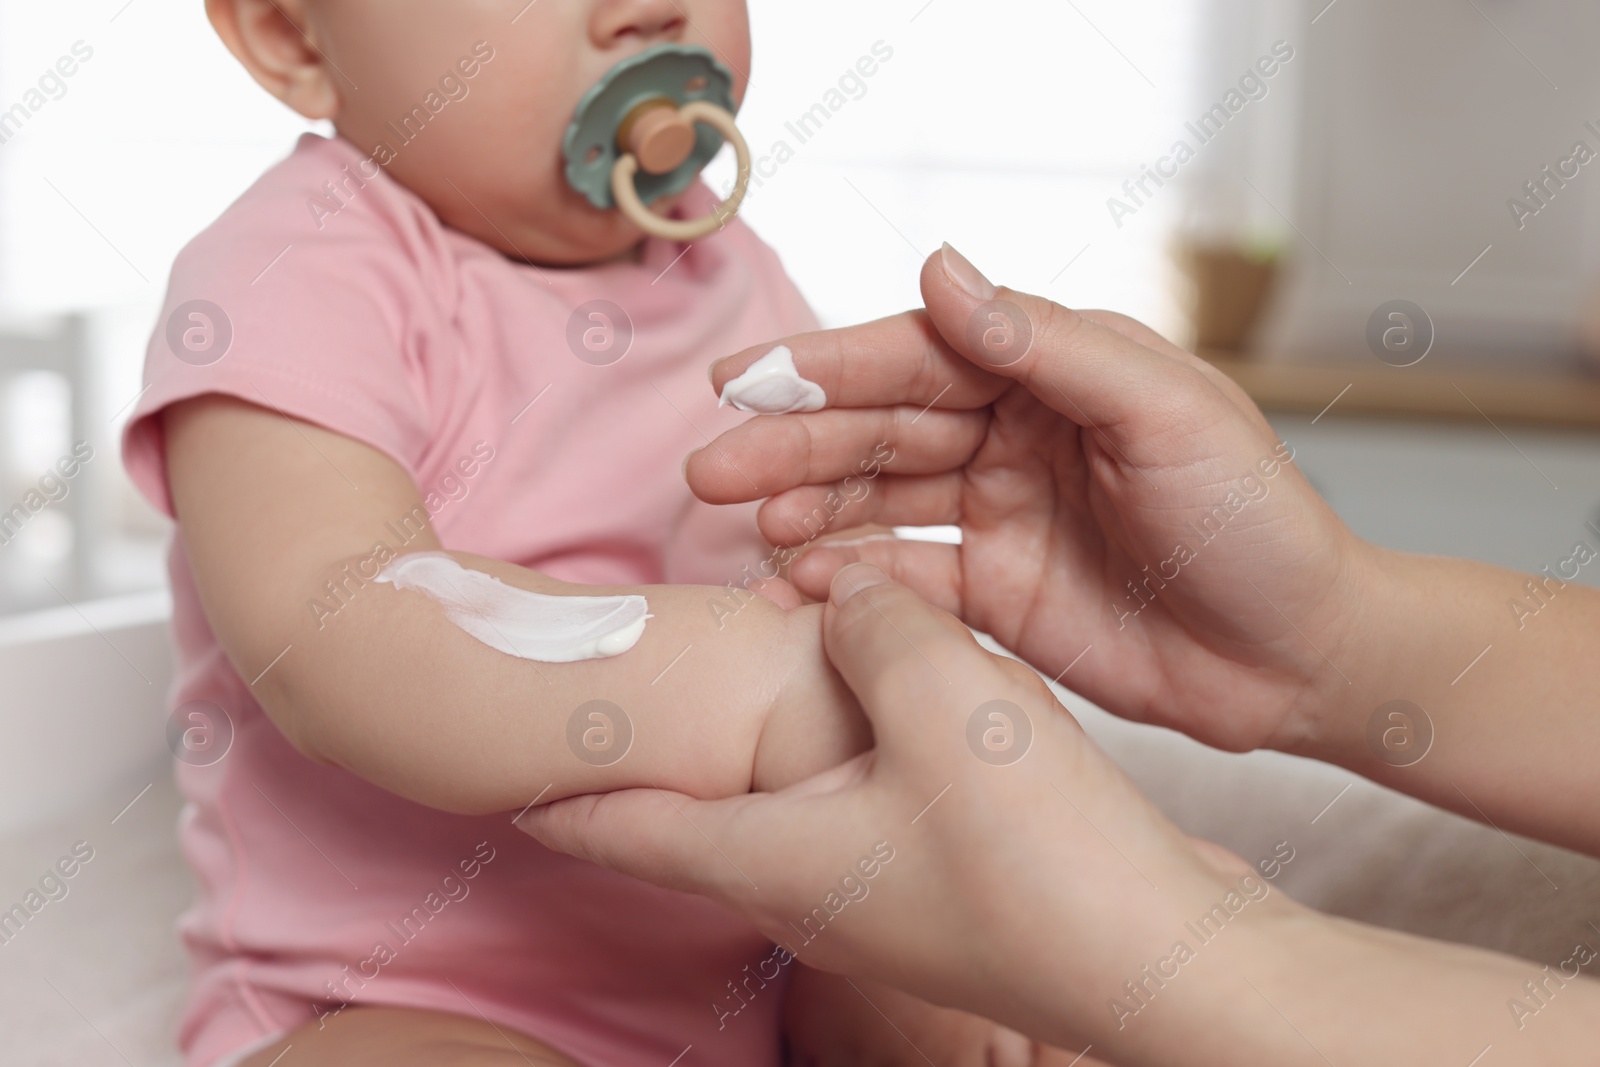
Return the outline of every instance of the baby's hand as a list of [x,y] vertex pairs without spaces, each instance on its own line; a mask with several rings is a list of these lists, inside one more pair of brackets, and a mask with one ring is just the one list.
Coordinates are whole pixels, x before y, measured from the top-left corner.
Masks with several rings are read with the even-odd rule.
[[854,695],[828,660],[822,644],[822,604],[798,605],[798,596],[783,583],[771,583],[761,593],[784,608],[787,628],[783,649],[774,649],[773,662],[784,670],[758,739],[752,770],[752,790],[760,792],[775,791],[838,765],[871,747],[871,729]]

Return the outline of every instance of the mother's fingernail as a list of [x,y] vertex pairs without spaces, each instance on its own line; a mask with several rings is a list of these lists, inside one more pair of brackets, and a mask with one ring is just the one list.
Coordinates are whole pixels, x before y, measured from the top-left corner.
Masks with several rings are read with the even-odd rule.
[[944,272],[951,281],[973,298],[982,301],[987,301],[994,298],[998,290],[968,259],[946,242],[941,247],[941,265]]
[[876,566],[866,563],[853,563],[843,568],[835,574],[830,587],[830,599],[835,606],[840,606],[867,588],[891,582],[889,576]]

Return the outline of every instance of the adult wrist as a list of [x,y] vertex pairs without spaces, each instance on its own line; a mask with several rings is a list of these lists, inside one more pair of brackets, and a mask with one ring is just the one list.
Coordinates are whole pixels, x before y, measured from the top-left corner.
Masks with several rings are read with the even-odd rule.
[[1368,718],[1382,703],[1405,696],[1409,669],[1422,653],[1416,643],[1427,636],[1416,624],[1425,606],[1416,581],[1420,558],[1370,544],[1352,535],[1343,560],[1343,570],[1333,597],[1334,621],[1323,629],[1326,639],[1315,642],[1323,667],[1303,690],[1285,717],[1286,726],[1268,746],[1293,754],[1342,764],[1361,757]]
[[1307,1049],[1284,1023],[1270,1000],[1278,990],[1291,989],[1298,995],[1309,967],[1335,933],[1332,920],[1272,889],[1265,899],[1247,904],[1220,929],[1191,921],[1180,934],[1188,957],[1164,986],[1154,987],[1147,977],[1123,998],[1134,1015],[1124,1015],[1100,1032],[1099,1053],[1127,1067],[1231,1067],[1239,1063],[1299,1063]]

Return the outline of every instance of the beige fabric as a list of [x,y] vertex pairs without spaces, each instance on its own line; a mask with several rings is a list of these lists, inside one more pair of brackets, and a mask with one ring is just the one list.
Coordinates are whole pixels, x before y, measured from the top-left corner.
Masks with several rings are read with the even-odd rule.
[[1551,964],[1566,958],[1579,940],[1600,948],[1600,861],[1494,830],[1375,785],[1343,769],[1270,752],[1237,755],[1217,752],[1176,733],[1125,723],[1068,694],[1065,701],[1087,730],[1173,819],[1189,833],[1218,842],[1253,862],[1271,855],[1278,842],[1288,842],[1296,854],[1275,884],[1297,899],[1325,911],[1415,933],[1482,946]]

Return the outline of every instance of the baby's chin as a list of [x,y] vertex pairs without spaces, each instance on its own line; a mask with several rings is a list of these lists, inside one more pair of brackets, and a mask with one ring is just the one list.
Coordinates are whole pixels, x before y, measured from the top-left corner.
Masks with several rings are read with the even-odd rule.
[[575,226],[563,225],[560,234],[547,234],[538,243],[538,250],[529,247],[523,255],[514,250],[500,249],[514,258],[523,259],[541,266],[573,268],[620,260],[631,260],[646,235],[636,226],[619,216],[596,224]]
[[573,268],[632,258],[647,235],[638,227],[619,213],[588,210],[581,212],[567,212],[560,217],[551,217],[545,212],[532,213],[518,220],[502,219],[490,224],[481,217],[444,220],[504,253],[509,258],[547,267]]
[[[580,267],[631,258],[648,235],[619,211],[596,209],[580,196],[541,197],[538,202],[507,204],[499,212],[489,207],[491,197],[473,197],[477,207],[462,207],[454,196],[434,206],[446,224],[495,248],[509,258],[546,267]],[[655,201],[651,210],[665,217],[673,212],[684,193]],[[487,216],[478,208],[488,208]]]

